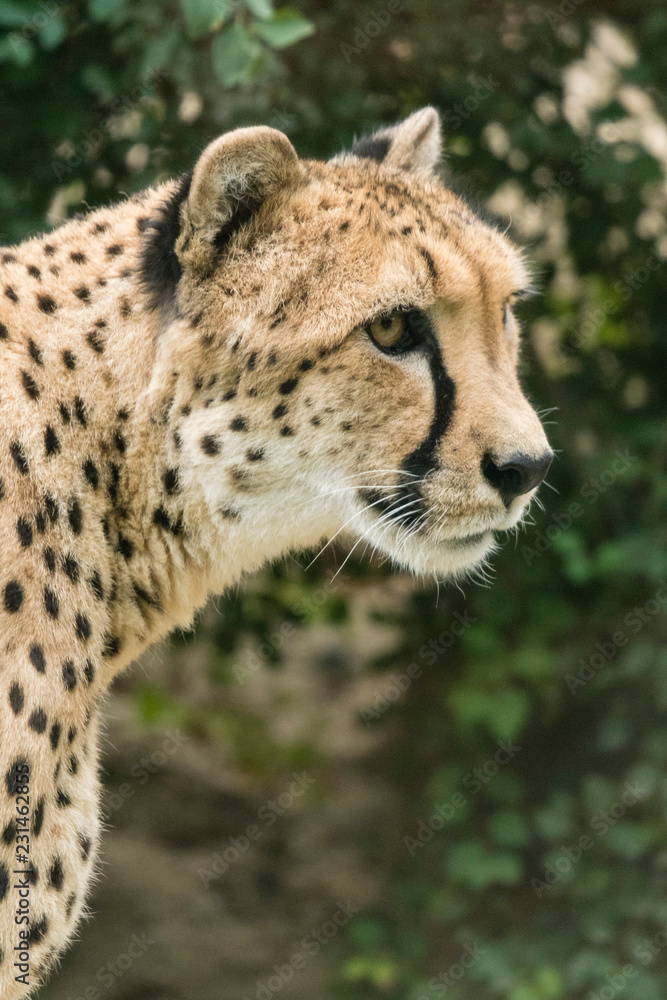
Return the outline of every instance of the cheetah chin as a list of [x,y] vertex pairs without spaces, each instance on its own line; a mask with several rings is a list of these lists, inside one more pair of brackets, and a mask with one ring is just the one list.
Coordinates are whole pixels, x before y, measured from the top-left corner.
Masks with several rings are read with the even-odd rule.
[[441,578],[479,567],[494,548],[494,534],[518,523],[553,459],[542,428],[516,377],[520,340],[514,305],[530,291],[530,275],[521,254],[508,238],[449,189],[437,171],[442,145],[438,114],[426,107],[403,122],[359,140],[328,163],[300,160],[286,136],[270,127],[239,129],[212,141],[189,174],[0,252],[0,790],[0,997],[23,998],[43,979],[76,931],[95,869],[100,837],[99,706],[114,676],[174,625],[187,625],[211,592],[220,593],[266,561],[350,533],[353,550],[364,541],[412,571]]

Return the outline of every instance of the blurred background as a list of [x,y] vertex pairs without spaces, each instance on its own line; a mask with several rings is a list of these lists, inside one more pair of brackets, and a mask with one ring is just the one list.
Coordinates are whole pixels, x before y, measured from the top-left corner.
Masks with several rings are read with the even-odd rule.
[[532,258],[542,295],[520,307],[526,333],[522,376],[559,455],[524,528],[495,558],[495,582],[435,588],[353,555],[341,544],[276,565],[205,608],[192,631],[150,652],[119,681],[109,699],[104,774],[107,833],[89,921],[39,1000],[498,1000],[663,1000],[667,995],[667,633],[666,472],[667,260],[667,12],[663,0],[576,0],[500,3],[493,0],[297,0],[292,8],[267,0],[0,0],[0,239],[6,245],[185,170],[212,137],[237,126],[263,122],[285,131],[302,156],[329,157],[362,133],[431,103],[443,113],[447,175],[460,191],[501,218]]

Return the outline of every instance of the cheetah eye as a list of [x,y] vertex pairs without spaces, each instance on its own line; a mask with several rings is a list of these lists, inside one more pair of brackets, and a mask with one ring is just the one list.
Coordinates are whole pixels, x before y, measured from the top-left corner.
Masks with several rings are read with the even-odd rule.
[[416,348],[423,338],[419,335],[419,324],[415,322],[416,310],[408,311],[396,310],[391,313],[379,317],[365,324],[364,329],[377,347],[385,353],[394,354],[401,354]]
[[405,316],[403,313],[395,312],[390,315],[382,317],[374,321],[369,324],[370,334],[374,341],[381,347],[393,347],[399,341],[405,330]]

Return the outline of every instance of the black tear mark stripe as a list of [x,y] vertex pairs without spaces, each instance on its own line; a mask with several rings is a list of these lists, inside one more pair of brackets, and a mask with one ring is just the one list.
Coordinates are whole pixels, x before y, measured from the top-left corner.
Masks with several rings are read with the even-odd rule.
[[399,495],[395,495],[395,487],[391,487],[393,494],[390,500],[385,498],[377,491],[359,490],[363,502],[373,504],[373,509],[393,521],[405,527],[413,526],[424,513],[425,501],[421,480],[434,471],[438,465],[437,453],[441,441],[450,427],[455,407],[456,395],[456,385],[446,370],[438,342],[430,320],[426,313],[420,313],[416,322],[424,324],[419,332],[423,345],[421,349],[427,358],[434,392],[434,409],[432,421],[427,436],[403,461],[402,468],[409,476],[401,477],[396,485],[401,489]]
[[428,435],[418,447],[406,457],[402,465],[405,471],[421,477],[426,476],[437,467],[437,450],[442,437],[447,433],[454,413],[456,394],[456,385],[447,372],[437,340],[430,321],[426,315],[422,314],[424,323],[428,325],[428,333],[424,340],[434,392],[434,413]]

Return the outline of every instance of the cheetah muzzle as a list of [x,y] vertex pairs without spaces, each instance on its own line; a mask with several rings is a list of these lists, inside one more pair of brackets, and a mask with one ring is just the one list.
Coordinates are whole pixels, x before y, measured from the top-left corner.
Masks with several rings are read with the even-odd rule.
[[[442,578],[472,569],[490,555],[495,533],[517,525],[552,459],[543,430],[516,379],[519,337],[512,307],[531,285],[520,251],[436,177],[441,141],[438,114],[427,107],[398,125],[365,138],[328,163],[300,160],[285,135],[266,127],[239,129],[212,142],[188,175],[0,253],[0,765],[0,997],[7,1000],[25,996],[39,983],[71,937],[83,910],[99,843],[98,706],[114,675],[175,624],[186,625],[211,592],[221,592],[241,576],[289,550],[308,548],[344,530],[416,573]],[[16,957],[29,953],[26,973]],[[21,918],[29,895],[29,920]]]

